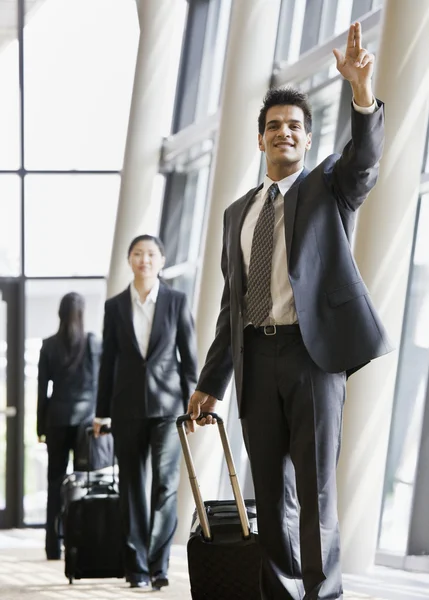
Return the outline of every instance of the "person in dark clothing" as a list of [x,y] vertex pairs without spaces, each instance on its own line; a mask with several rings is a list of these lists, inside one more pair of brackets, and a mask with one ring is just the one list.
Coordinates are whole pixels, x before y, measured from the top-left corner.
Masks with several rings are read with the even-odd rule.
[[[98,435],[102,424],[111,422],[119,468],[119,483],[124,539],[124,558],[126,577],[132,587],[159,589],[169,584],[167,576],[170,548],[177,523],[177,491],[179,480],[180,444],[175,423],[176,417],[185,411],[189,394],[195,387],[197,370],[196,347],[193,319],[184,294],[171,288],[158,278],[165,261],[163,245],[158,238],[143,234],[132,241],[128,251],[128,259],[135,278],[129,287],[106,302],[96,417],[94,421],[94,434]],[[146,464],[150,450],[152,463],[152,484],[150,510],[148,510],[145,491],[146,479]]]
[[[215,337],[189,405],[192,431],[201,412],[215,412],[217,401],[223,398],[233,372],[243,436],[252,472],[258,516],[258,538],[262,556],[260,583],[262,600],[343,600],[337,503],[336,469],[341,443],[342,418],[347,378],[370,361],[391,351],[392,345],[376,311],[353,256],[351,242],[358,211],[377,181],[384,140],[384,103],[374,98],[371,84],[374,56],[362,47],[361,24],[356,22],[350,26],[345,54],[334,48],[338,71],[350,84],[353,96],[351,108],[351,139],[340,154],[330,155],[311,171],[304,167],[305,155],[311,146],[311,108],[305,94],[291,87],[268,90],[258,117],[258,146],[265,155],[267,171],[263,183],[230,205],[225,211],[221,265],[225,280]],[[216,418],[210,415],[200,420],[201,425],[214,423]]]
[[[45,546],[47,559],[53,560],[61,558],[61,547],[57,529],[57,519],[61,509],[61,485],[66,474],[70,451],[75,452],[79,427],[86,423],[90,424],[95,413],[96,389],[101,346],[94,335],[85,333],[83,321],[84,311],[84,300],[81,295],[72,292],[65,295],[60,302],[59,313],[60,323],[58,333],[44,340],[40,352],[38,372],[37,434],[40,442],[46,442],[48,454],[48,491]],[[48,383],[52,381],[52,394],[48,396]]]

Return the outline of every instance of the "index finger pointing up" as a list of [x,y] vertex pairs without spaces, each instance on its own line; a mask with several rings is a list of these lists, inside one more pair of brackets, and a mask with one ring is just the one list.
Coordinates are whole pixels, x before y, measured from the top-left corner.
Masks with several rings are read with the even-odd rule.
[[356,22],[355,25],[355,48],[361,51],[362,47],[362,41],[361,26],[360,22]]
[[361,43],[361,26],[358,21],[350,26],[348,35],[347,44],[347,49],[356,49],[360,50],[362,48]]

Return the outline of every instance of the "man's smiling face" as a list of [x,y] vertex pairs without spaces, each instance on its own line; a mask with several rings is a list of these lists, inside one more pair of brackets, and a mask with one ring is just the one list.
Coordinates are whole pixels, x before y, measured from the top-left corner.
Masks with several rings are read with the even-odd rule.
[[268,172],[271,165],[276,169],[283,167],[296,165],[296,170],[302,167],[306,150],[310,150],[311,144],[311,133],[306,133],[304,123],[304,115],[303,111],[300,107],[293,105],[276,105],[267,110],[264,134],[258,136],[260,150],[265,152],[266,156]]

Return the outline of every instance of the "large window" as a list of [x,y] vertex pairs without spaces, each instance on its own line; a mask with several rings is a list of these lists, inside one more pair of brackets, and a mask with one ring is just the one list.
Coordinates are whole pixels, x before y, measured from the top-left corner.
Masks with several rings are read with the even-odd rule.
[[428,431],[422,432],[423,416],[428,393],[429,361],[429,239],[427,234],[429,227],[429,193],[420,198],[417,214],[414,247],[408,287],[407,302],[403,331],[395,394],[395,401],[385,479],[385,487],[379,545],[380,550],[405,555],[409,541],[409,533],[416,482],[418,460],[422,436],[428,436]]
[[25,166],[29,169],[86,169],[93,170],[120,169],[122,165],[134,71],[139,28],[134,0],[45,0],[38,10],[28,16],[24,34],[25,116]]
[[208,155],[199,159],[197,165],[190,164],[185,173],[173,173],[168,178],[163,214],[160,231],[161,238],[165,240],[166,256],[166,268],[165,273],[174,287],[183,291],[192,297],[198,268],[200,264],[200,248],[204,227],[206,202],[210,169],[210,156]]
[[0,80],[1,84],[0,103],[0,169],[18,169],[20,165],[20,113],[19,84],[19,49],[17,37],[18,11],[18,4],[12,2],[4,4],[0,2]]
[[[166,249],[166,263],[165,276],[173,286],[192,296],[201,260],[200,247],[205,224],[210,167],[215,135],[214,128],[210,124],[203,135],[172,156],[163,155],[161,167],[166,176],[166,181],[161,219],[160,234]],[[188,133],[202,125],[215,121],[220,99],[224,61],[227,44],[231,6],[231,0],[190,0],[180,66],[173,121],[173,134],[185,140]]]
[[[309,169],[313,168],[325,158],[334,151],[336,133],[338,120],[342,83],[339,79],[335,79],[332,83],[314,92],[310,92],[309,97],[312,107],[313,120],[312,129],[312,146],[306,158],[306,165]],[[348,112],[348,118],[350,118],[350,109]]]
[[[278,66],[284,64],[295,62],[308,52],[322,45],[335,35],[344,32],[351,23],[377,8],[381,5],[382,0],[282,0],[275,60]],[[315,67],[314,74],[319,70]]]
[[114,230],[120,181],[119,175],[93,174],[69,174],[59,175],[32,174],[25,177],[25,271],[28,276],[74,276],[107,275]]
[[189,6],[186,27],[186,31],[181,60],[173,124],[173,133],[177,132],[197,121],[215,112],[218,108],[220,96],[224,61],[231,6],[231,0],[191,0]]
[[14,473],[14,478],[22,478],[25,483],[24,522],[43,523],[46,482],[46,448],[37,443],[35,426],[37,362],[41,340],[56,332],[58,325],[58,304],[62,295],[73,290],[81,292],[87,300],[86,326],[100,336],[105,287],[104,278],[108,271],[114,230],[140,28],[135,0],[8,0],[0,4],[0,78],[2,85],[0,98],[0,278],[16,278],[23,292],[17,335],[22,337],[18,345],[25,354],[25,390],[22,385],[24,371],[20,376],[16,435],[25,439],[24,473]]

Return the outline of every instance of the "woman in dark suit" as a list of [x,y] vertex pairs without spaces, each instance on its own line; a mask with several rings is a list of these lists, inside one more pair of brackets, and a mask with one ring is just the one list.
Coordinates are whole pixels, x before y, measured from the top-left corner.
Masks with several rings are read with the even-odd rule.
[[[189,395],[195,387],[197,370],[196,347],[193,320],[184,294],[169,287],[158,278],[165,261],[163,245],[158,238],[143,234],[132,241],[128,251],[128,259],[135,278],[128,288],[106,302],[97,406],[94,431],[97,436],[103,423],[111,422],[119,468],[120,501],[123,521],[125,573],[131,587],[152,587],[156,590],[169,584],[167,576],[170,549],[177,522],[176,505],[179,474],[180,445],[175,424],[176,417],[185,412]],[[152,484],[150,510],[147,505],[145,492],[146,465],[150,450],[152,463]]]
[[[48,492],[46,526],[46,555],[48,559],[60,559],[61,548],[55,524],[61,508],[60,487],[66,474],[70,450],[76,451],[78,431],[80,424],[91,422],[95,413],[96,389],[100,351],[100,345],[93,334],[85,334],[83,322],[84,300],[81,295],[72,292],[65,295],[60,302],[59,313],[60,323],[58,333],[44,340],[40,352],[38,372],[37,434],[40,442],[46,441],[48,454]],[[52,382],[52,394],[48,397],[48,384]]]

